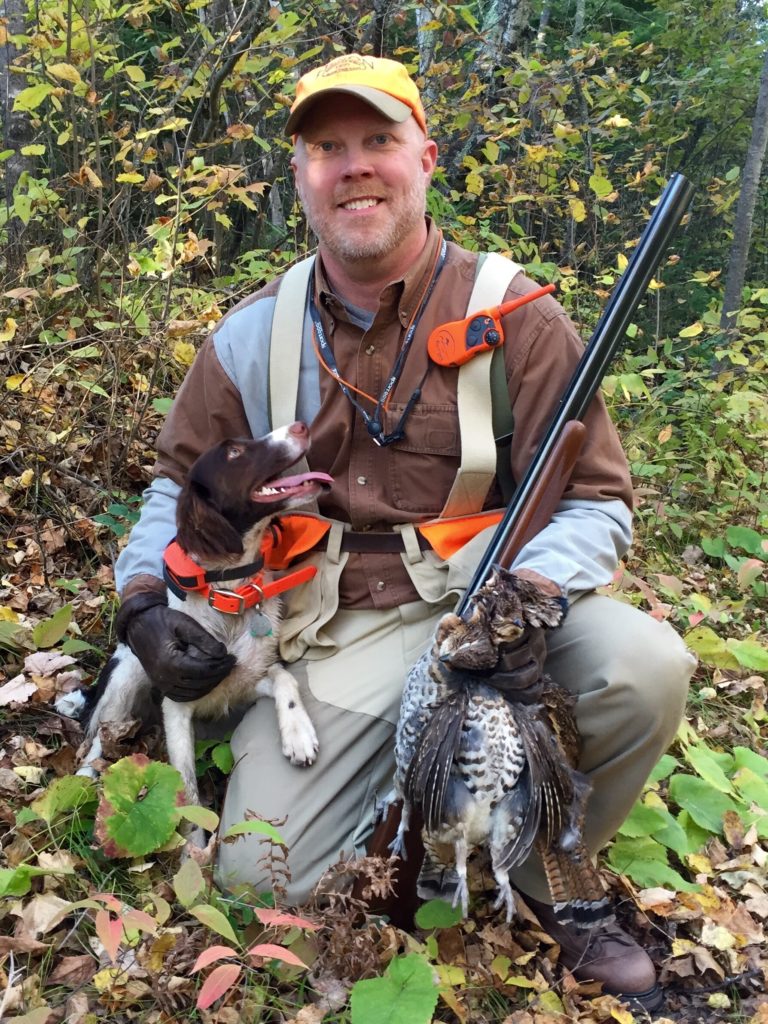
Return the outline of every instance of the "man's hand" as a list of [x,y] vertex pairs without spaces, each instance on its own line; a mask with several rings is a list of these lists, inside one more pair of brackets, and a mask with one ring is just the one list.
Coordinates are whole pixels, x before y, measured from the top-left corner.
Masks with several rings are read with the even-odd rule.
[[168,608],[166,594],[155,591],[137,593],[123,601],[116,618],[116,627],[119,640],[127,644],[138,659],[152,682],[166,697],[179,702],[193,701],[207,695],[233,670],[236,658],[227,652],[226,647],[188,615]]

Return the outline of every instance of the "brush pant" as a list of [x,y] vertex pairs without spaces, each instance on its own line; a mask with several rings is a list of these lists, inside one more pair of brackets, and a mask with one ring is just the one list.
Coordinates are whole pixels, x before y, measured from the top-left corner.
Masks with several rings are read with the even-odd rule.
[[[375,797],[385,797],[392,787],[394,735],[403,683],[408,669],[428,646],[440,616],[453,608],[454,600],[439,605],[416,602],[390,610],[338,611],[323,629],[334,656],[308,660],[323,650],[309,649],[306,657],[288,666],[297,679],[321,744],[317,761],[309,769],[292,766],[281,754],[274,703],[264,698],[248,710],[232,736],[234,767],[222,813],[222,831],[245,818],[247,810],[263,819],[286,819],[279,829],[288,846],[289,902],[303,903],[327,867],[345,856],[362,855],[371,831]],[[562,626],[548,634],[547,671],[556,682],[577,695],[576,715],[583,742],[581,768],[592,784],[586,824],[586,844],[594,854],[614,836],[633,805],[654,765],[672,740],[682,716],[695,659],[671,627],[620,601],[591,593],[574,602]],[[259,862],[264,854],[263,837],[256,835],[220,847],[217,881],[230,890],[245,884],[261,892],[271,887],[271,879]],[[544,903],[551,901],[541,865],[533,858],[510,874],[515,887]]]

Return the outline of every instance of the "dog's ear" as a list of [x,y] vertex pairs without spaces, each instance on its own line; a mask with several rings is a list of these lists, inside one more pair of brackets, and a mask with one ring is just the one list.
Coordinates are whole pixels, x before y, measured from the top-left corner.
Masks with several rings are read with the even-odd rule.
[[244,551],[240,534],[235,528],[212,504],[209,492],[194,481],[188,481],[184,486],[178,500],[177,515],[177,541],[183,550],[205,557],[213,557],[231,555],[241,555]]

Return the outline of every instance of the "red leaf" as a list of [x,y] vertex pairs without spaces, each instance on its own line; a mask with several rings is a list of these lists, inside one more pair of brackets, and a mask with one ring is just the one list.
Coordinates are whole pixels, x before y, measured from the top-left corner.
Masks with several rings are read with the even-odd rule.
[[229,989],[233,986],[241,974],[242,968],[240,964],[222,964],[215,968],[206,979],[198,996],[196,1007],[200,1009],[206,1009]]
[[99,910],[95,916],[95,927],[96,933],[113,963],[117,962],[117,954],[123,934],[123,921],[119,918],[113,918],[106,910]]
[[121,912],[122,906],[120,900],[110,893],[94,893],[89,898],[102,902],[110,909],[117,913]]
[[255,913],[258,918],[263,924],[272,926],[277,925],[282,925],[295,926],[307,930],[317,930],[320,926],[317,924],[300,917],[271,908],[256,908]]
[[224,957],[237,956],[237,951],[228,946],[220,945],[215,945],[205,950],[200,954],[190,972],[193,973]]
[[698,611],[700,612],[691,613],[688,617],[690,625],[694,627],[700,623],[705,617],[704,612]]
[[295,954],[285,948],[275,944],[259,944],[248,950],[248,955],[255,957],[260,957],[266,959],[276,959],[295,966],[308,967]]

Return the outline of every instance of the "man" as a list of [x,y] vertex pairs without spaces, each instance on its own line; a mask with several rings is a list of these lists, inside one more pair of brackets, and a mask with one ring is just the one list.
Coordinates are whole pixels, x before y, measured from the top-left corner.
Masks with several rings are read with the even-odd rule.
[[[300,79],[287,128],[296,145],[292,164],[299,196],[320,247],[307,290],[293,297],[293,327],[281,332],[272,322],[281,281],[274,282],[230,311],[204,345],[185,381],[158,441],[159,458],[141,519],[118,563],[123,632],[166,695],[185,700],[210,690],[230,667],[216,643],[159,604],[162,549],[174,534],[174,504],[185,471],[201,450],[226,437],[259,435],[297,416],[311,423],[310,467],[331,473],[336,483],[318,511],[331,523],[324,547],[308,556],[320,570],[313,584],[290,593],[280,649],[300,683],[321,744],[318,760],[310,770],[295,769],[280,756],[273,710],[264,701],[247,712],[232,738],[235,765],[223,810],[223,828],[243,818],[248,809],[265,818],[288,818],[282,830],[290,848],[290,899],[299,902],[341,850],[362,852],[370,830],[374,793],[388,791],[393,768],[393,738],[404,674],[428,644],[436,623],[466,585],[493,528],[478,531],[451,556],[440,557],[420,542],[412,525],[441,516],[450,520],[504,505],[496,479],[476,471],[471,450],[492,405],[486,390],[471,416],[464,411],[460,372],[428,357],[425,341],[436,326],[465,317],[478,270],[478,256],[445,242],[425,213],[425,196],[437,159],[416,86],[397,62],[353,55],[336,59]],[[694,661],[672,629],[621,603],[597,595],[630,543],[631,488],[627,465],[601,399],[587,415],[588,438],[555,517],[521,552],[514,567],[553,593],[564,592],[572,606],[562,627],[550,635],[546,669],[557,682],[575,692],[583,749],[581,767],[593,785],[585,838],[595,852],[614,835],[678,726]],[[504,318],[503,368],[514,425],[510,462],[513,476],[520,479],[580,355],[581,342],[561,307],[549,295],[527,303]],[[556,923],[540,865],[531,861],[511,877],[562,949],[562,960],[578,977],[602,980],[606,988],[655,1009],[661,1001],[653,967],[646,953],[615,925],[587,938]],[[221,884],[260,883],[257,845],[247,841],[223,847],[218,868]],[[502,298],[526,295],[536,287],[509,263]]]

